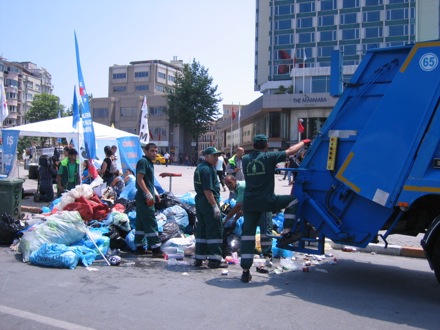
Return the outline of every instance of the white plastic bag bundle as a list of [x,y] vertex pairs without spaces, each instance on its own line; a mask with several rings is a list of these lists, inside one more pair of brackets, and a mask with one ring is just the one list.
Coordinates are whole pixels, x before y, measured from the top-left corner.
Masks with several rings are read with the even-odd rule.
[[58,208],[59,210],[63,210],[65,206],[73,202],[78,198],[82,196],[83,196],[87,199],[90,199],[93,195],[93,190],[91,186],[86,184],[82,184],[84,185],[78,185],[73,189],[62,194],[62,196],[59,205],[58,203]]
[[18,248],[23,257],[23,262],[28,262],[31,253],[37,250],[45,243],[55,243],[69,245],[80,240],[80,239],[84,237],[86,230],[83,220],[78,211],[62,211],[49,216],[45,222],[34,226],[26,232],[24,234],[20,241]]

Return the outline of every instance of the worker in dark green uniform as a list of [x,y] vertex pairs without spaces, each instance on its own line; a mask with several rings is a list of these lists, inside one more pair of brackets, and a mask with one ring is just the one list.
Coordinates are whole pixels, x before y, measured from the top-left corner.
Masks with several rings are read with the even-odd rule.
[[195,198],[197,222],[195,233],[196,241],[194,266],[199,267],[203,265],[203,261],[208,259],[208,268],[226,268],[227,264],[222,259],[223,229],[220,208],[219,209],[220,187],[215,166],[221,153],[214,147],[208,147],[204,152],[205,159],[198,165],[194,173],[194,186],[196,194]]
[[252,277],[249,270],[252,266],[255,247],[255,239],[256,229],[261,215],[265,212],[275,212],[285,208],[285,218],[283,235],[279,242],[285,245],[301,239],[301,232],[292,233],[290,230],[293,226],[295,221],[295,212],[297,201],[293,195],[287,195],[277,196],[274,192],[274,177],[276,164],[280,162],[284,162],[287,157],[296,153],[307,144],[309,144],[311,140],[304,140],[290,147],[286,151],[272,152],[267,152],[268,140],[264,134],[255,136],[253,145],[254,149],[253,153],[248,154],[243,157],[243,168],[246,184],[244,195],[243,204],[244,221],[243,223],[241,241],[241,266],[243,270],[241,280],[246,283],[250,281]]
[[147,240],[148,246],[152,251],[152,258],[163,258],[164,256],[160,249],[161,241],[158,235],[158,227],[155,216],[155,211],[154,202],[160,202],[160,197],[155,190],[154,183],[154,163],[158,150],[157,145],[153,143],[149,143],[143,148],[144,156],[137,162],[136,169],[136,185],[137,191],[135,196],[136,204],[136,228],[135,235],[136,255],[142,255],[148,252],[144,249],[145,239]]

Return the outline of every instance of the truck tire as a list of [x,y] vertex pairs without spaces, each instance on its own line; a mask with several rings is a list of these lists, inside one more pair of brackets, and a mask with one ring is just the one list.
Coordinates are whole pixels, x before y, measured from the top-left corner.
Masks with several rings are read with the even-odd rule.
[[433,252],[432,259],[432,263],[434,272],[438,282],[439,282],[440,285],[440,236],[438,236],[436,240]]

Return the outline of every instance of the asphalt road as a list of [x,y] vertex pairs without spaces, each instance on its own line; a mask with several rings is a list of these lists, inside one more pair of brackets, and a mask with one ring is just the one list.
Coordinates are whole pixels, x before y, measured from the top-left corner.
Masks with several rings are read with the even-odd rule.
[[[230,265],[227,275],[223,275],[221,270],[195,269],[188,265],[169,266],[166,261],[128,255],[123,257],[124,264],[118,267],[106,266],[104,262],[96,262],[88,269],[79,265],[75,270],[43,268],[20,262],[20,255],[0,247],[0,329],[85,329],[172,329],[319,329],[437,329],[440,322],[438,308],[440,301],[439,286],[424,260],[419,259],[334,251],[335,256],[309,268],[308,272],[294,271],[266,274],[259,274],[252,270],[253,278],[247,285],[239,280],[241,270],[238,265]],[[304,256],[296,255],[300,261],[304,263]],[[333,257],[339,261],[333,265]],[[280,261],[275,261],[273,265],[278,266]]]
[[[259,274],[252,268],[253,280],[247,284],[240,282],[241,268],[237,265],[230,265],[227,275],[222,275],[222,270],[194,269],[189,264],[191,259],[187,258],[178,265],[168,265],[167,261],[122,254],[123,262],[119,267],[109,267],[102,261],[96,261],[89,269],[79,265],[75,270],[45,268],[22,263],[20,254],[0,246],[0,329],[7,329],[150,329],[207,329],[313,329],[317,328],[336,329],[437,329],[440,322],[440,316],[437,311],[440,300],[440,288],[426,260],[375,254],[343,252],[339,250],[328,250],[333,256],[316,261],[313,256],[297,254],[294,263],[298,271],[281,270],[280,260],[275,259],[271,274]],[[169,178],[161,179],[158,174],[164,172],[182,173],[182,177],[173,178],[172,192],[178,195],[193,191],[192,182],[193,167],[156,166],[156,176],[165,189],[169,189]],[[276,181],[277,193],[289,193],[290,189],[286,181]],[[307,272],[302,271],[304,262],[312,262]],[[25,180],[25,189],[36,184],[31,180]],[[221,192],[223,198],[227,198],[228,192]]]

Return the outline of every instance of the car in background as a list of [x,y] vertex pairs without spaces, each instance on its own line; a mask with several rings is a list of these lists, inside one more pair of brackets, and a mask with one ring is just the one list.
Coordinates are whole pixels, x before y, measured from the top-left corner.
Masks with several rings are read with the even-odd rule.
[[162,154],[158,153],[157,152],[156,157],[155,164],[160,165],[160,164],[165,165],[166,163],[165,159]]

